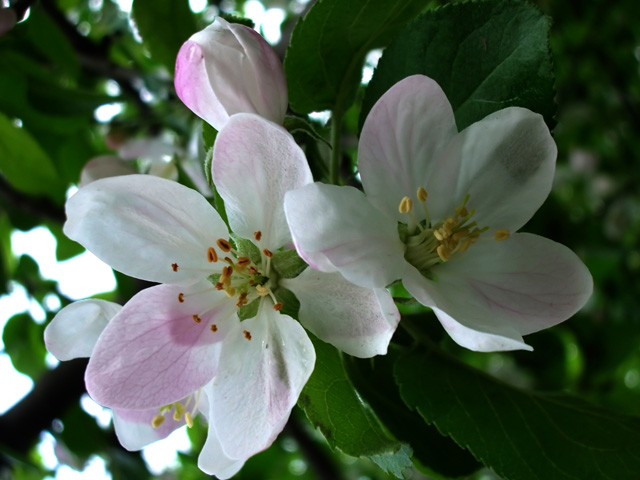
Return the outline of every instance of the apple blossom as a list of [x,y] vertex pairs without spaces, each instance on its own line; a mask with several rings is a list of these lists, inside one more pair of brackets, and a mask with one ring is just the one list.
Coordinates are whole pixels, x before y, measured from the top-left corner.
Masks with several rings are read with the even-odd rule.
[[177,94],[186,106],[217,130],[221,129],[231,115],[238,113],[255,113],[282,125],[286,113],[288,101],[286,81],[282,64],[275,52],[259,34],[252,29],[243,25],[228,22],[219,16],[211,25],[190,37],[182,46],[177,57],[175,73],[175,86]]
[[298,275],[281,266],[295,251],[287,249],[292,240],[285,219],[283,204],[285,192],[313,182],[304,154],[282,127],[251,113],[233,115],[219,133],[213,150],[212,175],[225,205],[233,236],[219,215],[200,194],[177,183],[151,176],[133,175],[100,179],[80,189],[67,203],[65,233],[119,271],[141,279],[162,283],[136,294],[109,323],[93,348],[85,377],[88,392],[98,403],[112,408],[131,424],[160,428],[170,418],[190,424],[199,412],[209,420],[208,438],[199,458],[199,467],[224,479],[234,474],[250,456],[268,447],[285,425],[291,410],[315,365],[314,348],[302,326],[285,312],[294,306],[286,304],[286,289],[294,293],[299,301],[299,320],[307,329],[351,355],[366,357],[384,353],[400,317],[389,293],[384,288],[372,289],[355,286],[336,273],[323,274],[307,268]]
[[551,191],[557,149],[541,115],[514,106],[494,113],[458,133],[451,105],[437,83],[426,76],[415,75],[398,82],[377,101],[366,119],[359,142],[358,163],[365,194],[354,188],[314,183],[285,195],[285,210],[297,250],[310,266],[324,272],[340,271],[348,280],[365,287],[378,288],[401,279],[406,289],[422,304],[431,307],[450,336],[460,345],[478,351],[528,349],[521,336],[552,326],[568,318],[584,305],[592,291],[592,278],[583,263],[568,248],[539,236],[515,232],[528,221]]

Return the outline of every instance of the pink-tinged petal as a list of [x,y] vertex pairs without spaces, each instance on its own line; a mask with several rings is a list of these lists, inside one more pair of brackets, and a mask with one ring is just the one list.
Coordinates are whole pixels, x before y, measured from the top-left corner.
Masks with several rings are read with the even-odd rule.
[[233,116],[217,136],[213,151],[212,174],[219,193],[224,200],[226,210],[232,230],[241,237],[253,240],[255,231],[262,231],[262,239],[256,243],[261,249],[266,248],[274,250],[292,242],[284,213],[283,203],[285,192],[313,182],[312,175],[303,152],[284,128],[253,114],[239,114]]
[[120,443],[124,448],[130,451],[137,451],[154,442],[165,438],[175,430],[185,425],[184,417],[177,421],[173,419],[173,414],[168,412],[164,420],[160,426],[156,427],[152,427],[152,421],[159,413],[159,409],[137,410],[113,409],[113,419],[114,429]]
[[235,303],[208,282],[204,281],[189,287],[161,285],[144,290],[133,297],[111,321],[101,336],[91,356],[85,376],[87,390],[95,401],[105,406],[124,409],[148,409],[169,404],[189,395],[211,381],[217,369],[221,342],[237,320]]
[[302,325],[320,339],[333,345],[347,354],[362,358],[385,354],[390,340],[400,320],[400,315],[389,292],[385,289],[373,289],[360,287],[348,281],[338,273],[324,273],[308,268],[297,277],[290,279],[281,279],[280,284],[294,293],[300,303],[299,318]]
[[202,195],[191,189],[172,181],[147,175],[129,175],[98,180],[81,189],[66,202],[67,221],[64,226],[65,234],[82,245],[115,269],[133,277],[161,283],[186,284],[196,282],[211,273],[222,271],[220,263],[209,263],[207,253],[209,246],[214,246],[218,238],[229,239],[228,229],[218,214]]
[[[198,467],[207,474],[213,475],[222,480],[230,478],[238,472],[242,467],[247,458],[239,459],[234,459],[227,456],[222,449],[221,443],[216,432],[213,424],[209,422],[207,437],[204,445],[198,458]],[[210,409],[216,406],[207,398],[212,397],[212,390],[213,382],[203,389],[203,397],[208,407],[206,416],[210,418],[213,414]]]
[[243,25],[231,24],[219,17],[209,27],[193,35],[182,47],[177,57],[175,83],[177,94],[189,108],[219,131],[231,115],[238,113],[255,113],[277,123],[283,123],[288,101],[285,77],[281,62],[273,50],[258,33]]
[[396,221],[386,216],[369,202],[362,192],[352,187],[344,187],[315,183],[287,193],[285,197],[285,212],[296,248],[302,258],[312,267],[325,272],[338,271],[348,280],[358,285],[369,288],[382,288],[401,277],[406,264],[404,260],[404,245],[399,238]]
[[229,115],[224,107],[220,102],[212,88],[207,71],[205,53],[200,45],[190,40],[183,44],[178,53],[176,63],[174,83],[177,95],[187,107],[218,131],[228,119]]
[[131,163],[114,156],[105,155],[97,157],[87,162],[83,168],[80,175],[80,180],[78,186],[82,188],[92,182],[99,179],[123,175],[129,175],[138,173]]
[[257,316],[242,322],[226,338],[222,348],[219,368],[214,382],[211,401],[212,407],[210,419],[222,443],[222,450],[228,458],[244,459],[270,446],[287,419],[314,367],[315,357],[313,346],[301,325],[290,317],[274,311],[270,299],[263,299]]
[[122,308],[119,304],[97,299],[89,299],[75,302],[61,309],[44,331],[44,339],[47,350],[59,360],[63,361],[78,358],[89,358],[100,335],[109,322]]
[[[363,127],[359,143],[358,156],[358,165],[365,191],[369,199],[373,204],[392,218],[405,223],[407,219],[398,212],[398,207],[403,197],[408,196],[414,200],[419,186],[425,187],[434,165],[434,159],[458,132],[451,106],[440,86],[433,80],[423,75],[414,75],[401,80],[388,90],[376,103],[368,115]],[[416,211],[419,217],[422,211]]]
[[[592,292],[592,278],[586,267],[573,252],[564,246],[542,237],[524,233],[512,235],[508,240],[501,242],[490,241],[478,243],[470,247],[463,258],[451,260],[434,268],[435,282],[424,279],[417,272],[412,280],[403,279],[406,288],[420,301],[445,313],[450,319],[438,314],[445,327],[451,332],[456,329],[461,330],[454,322],[465,328],[478,332],[505,337],[520,342],[522,336],[558,324],[573,315],[586,303]],[[451,334],[455,340],[468,348],[486,351],[486,347],[465,331]],[[421,300],[420,296],[425,294],[429,297]]]
[[465,195],[471,194],[466,208],[477,211],[473,218],[480,227],[489,226],[492,230],[506,228],[513,232],[522,227],[533,215],[549,194],[554,174],[557,149],[542,116],[522,108],[512,107],[499,111],[470,126],[459,134],[437,160],[438,166],[426,188],[430,196],[427,201],[433,220],[439,220],[453,214],[454,209],[463,201]]

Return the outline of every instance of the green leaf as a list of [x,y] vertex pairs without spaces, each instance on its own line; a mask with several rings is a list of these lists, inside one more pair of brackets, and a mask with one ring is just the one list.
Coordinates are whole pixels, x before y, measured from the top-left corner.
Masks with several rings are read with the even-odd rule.
[[385,426],[398,440],[408,443],[412,447],[414,456],[424,471],[432,476],[448,478],[457,478],[461,476],[468,476],[481,467],[478,461],[467,451],[461,448],[450,438],[443,435],[432,425],[425,423],[419,414],[408,409],[404,404],[401,398],[393,376],[393,368],[399,354],[391,348],[387,355],[366,359],[347,358],[345,362],[349,375],[361,396],[365,399]]
[[297,133],[301,133],[318,142],[322,142],[331,147],[330,143],[327,140],[317,133],[312,124],[304,118],[291,115],[286,115],[283,125],[288,132],[293,135]]
[[393,454],[377,455],[373,455],[369,457],[376,464],[387,473],[391,474],[399,478],[408,478],[405,473],[408,475],[410,469],[413,465],[411,461],[412,449],[404,443],[399,450]]
[[324,343],[310,335],[316,351],[316,363],[314,371],[301,393],[298,403],[314,426],[320,429],[332,449],[337,448],[347,454],[355,457],[392,454],[400,450],[402,444],[389,438],[384,432],[375,418],[356,393],[344,369],[340,352],[332,346]]
[[[218,131],[210,125],[205,121],[202,122],[203,135],[204,147],[207,152],[212,148],[215,142],[216,136],[217,138]],[[209,174],[210,176],[210,171]]]
[[5,346],[5,351],[8,354],[15,369],[24,374],[36,379],[46,370],[45,361],[46,350],[43,343],[44,325],[35,323],[27,313],[22,313],[12,316],[5,326],[2,335],[2,340]]
[[330,109],[344,112],[352,103],[361,80],[362,68],[366,53],[372,49],[385,46],[402,27],[424,9],[429,2],[425,0],[323,0],[316,3],[304,18],[299,21],[293,31],[290,44],[285,57],[284,65],[289,91],[289,98],[292,109],[300,114]]
[[583,480],[594,479],[629,480],[637,478],[640,467],[640,418],[615,413],[569,396],[526,392],[506,384],[436,350],[415,350],[401,357],[396,365],[395,374],[402,398],[409,407],[416,409],[427,422],[432,423],[443,433],[449,435],[459,444],[467,448],[479,459],[506,480],[570,479]]
[[262,298],[257,298],[250,303],[239,308],[237,312],[238,317],[241,321],[255,317],[257,315],[261,299]]
[[0,171],[15,188],[25,193],[46,195],[56,200],[62,200],[64,191],[61,183],[51,160],[27,131],[14,125],[7,117],[0,113]]
[[257,246],[250,240],[240,237],[232,233],[231,235],[232,239],[236,246],[236,249],[239,255],[248,257],[255,265],[260,265],[262,260],[261,253]]
[[443,89],[454,109],[457,125],[460,130],[496,111],[511,106],[525,107],[543,115],[550,128],[555,124],[554,79],[548,41],[550,20],[530,3],[510,0],[450,4],[422,15],[404,29],[388,47],[381,58],[363,99],[360,121],[360,129],[368,113],[379,97],[397,82],[410,75],[423,74],[433,78]]
[[153,59],[165,65],[169,72],[173,73],[178,52],[183,43],[197,30],[195,20],[187,1],[181,0],[134,0],[131,13],[145,46],[149,51]]

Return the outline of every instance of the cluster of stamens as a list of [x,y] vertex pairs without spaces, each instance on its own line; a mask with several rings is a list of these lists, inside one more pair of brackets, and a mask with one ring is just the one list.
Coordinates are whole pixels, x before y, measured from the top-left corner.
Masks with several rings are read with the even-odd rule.
[[[426,202],[428,194],[423,187],[419,187],[416,196],[423,209],[425,221],[419,223],[413,212],[413,201],[408,197],[403,197],[399,206],[399,212],[409,217],[409,228],[406,246],[405,258],[423,273],[436,264],[449,261],[455,254],[467,252],[468,248],[479,240],[481,234],[489,230],[488,226],[480,228],[475,221],[471,220],[476,210],[467,210],[467,204],[471,195],[466,195],[460,206],[454,209],[454,215],[432,225]],[[495,241],[505,241],[510,235],[508,230],[504,229],[495,230]]]
[[[172,416],[174,421],[180,421],[184,418],[185,422],[190,429],[193,425],[193,420],[196,415],[200,392],[200,390],[187,398],[184,404],[180,402],[176,402],[164,406],[159,409],[159,414],[153,417],[151,424],[155,428],[157,428],[164,423],[168,414],[173,410],[174,412]],[[190,411],[188,408],[193,400],[193,406]]]

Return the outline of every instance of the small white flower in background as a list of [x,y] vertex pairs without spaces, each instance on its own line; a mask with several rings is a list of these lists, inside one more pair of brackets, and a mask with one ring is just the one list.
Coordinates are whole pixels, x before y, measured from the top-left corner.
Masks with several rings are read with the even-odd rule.
[[286,113],[288,101],[286,81],[282,63],[274,51],[262,37],[252,29],[243,25],[230,23],[218,16],[211,25],[191,37],[181,48],[177,57],[175,73],[175,86],[177,94],[186,106],[217,130],[221,129],[231,115],[238,113],[254,113],[281,125]]
[[[312,176],[302,151],[283,128],[252,113],[233,115],[219,133],[213,151],[212,176],[226,207],[233,238],[219,215],[200,194],[177,183],[146,175],[131,175],[98,180],[80,189],[68,202],[64,232],[121,273],[162,284],[139,292],[115,315],[95,342],[85,377],[88,393],[99,403],[115,410],[121,430],[128,432],[126,447],[141,448],[157,428],[159,438],[182,422],[190,424],[199,412],[209,420],[208,438],[199,458],[200,469],[224,479],[233,475],[250,456],[268,447],[285,425],[291,410],[314,367],[315,355],[312,343],[299,323],[284,312],[280,295],[286,289],[294,293],[299,301],[299,320],[308,330],[347,353],[364,358],[385,353],[400,316],[387,289],[363,288],[348,282],[338,273],[320,273],[308,268],[297,276],[278,270],[278,258],[291,258],[291,236],[285,220],[283,205],[285,192],[312,183]],[[51,328],[47,344],[54,346],[66,328]],[[87,345],[95,341],[95,329],[88,329]]]
[[284,206],[298,252],[312,267],[325,272],[337,271],[356,284],[372,288],[381,287],[401,279],[406,289],[422,304],[431,307],[450,336],[462,346],[479,351],[528,349],[521,336],[547,328],[568,318],[584,305],[592,293],[592,277],[585,266],[571,250],[546,238],[517,232],[532,216],[550,192],[558,150],[541,116],[517,106],[500,110],[458,133],[451,105],[436,82],[419,74],[398,82],[377,101],[365,121],[359,143],[358,166],[366,195],[354,188],[315,183],[286,194]]

